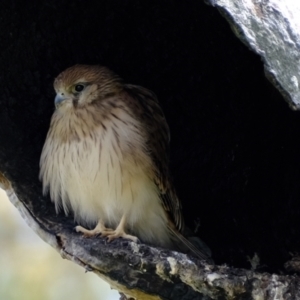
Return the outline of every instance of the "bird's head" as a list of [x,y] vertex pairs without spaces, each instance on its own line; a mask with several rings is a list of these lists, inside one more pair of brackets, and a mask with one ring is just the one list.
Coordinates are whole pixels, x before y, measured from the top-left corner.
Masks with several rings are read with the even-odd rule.
[[56,92],[55,105],[57,109],[62,106],[79,108],[92,103],[92,102],[107,98],[121,91],[122,87],[121,79],[111,71],[103,66],[95,65],[74,65],[58,75],[54,82],[54,88]]

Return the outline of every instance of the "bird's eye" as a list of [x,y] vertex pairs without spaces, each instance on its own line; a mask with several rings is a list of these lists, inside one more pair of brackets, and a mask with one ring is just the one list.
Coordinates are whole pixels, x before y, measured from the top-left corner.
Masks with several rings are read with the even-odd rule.
[[76,92],[80,92],[84,90],[85,86],[81,84],[77,84],[74,89],[75,89]]

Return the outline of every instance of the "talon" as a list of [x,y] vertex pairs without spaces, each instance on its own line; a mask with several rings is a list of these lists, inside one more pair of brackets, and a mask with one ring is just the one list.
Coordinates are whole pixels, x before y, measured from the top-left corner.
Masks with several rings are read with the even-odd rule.
[[125,216],[123,216],[117,228],[114,230],[110,228],[106,228],[103,222],[99,221],[95,228],[91,230],[89,230],[81,226],[76,226],[75,228],[76,232],[82,232],[84,237],[90,237],[101,234],[101,237],[107,237],[107,242],[109,243],[115,239],[119,238],[120,237],[126,239],[131,240],[137,243],[139,242],[138,238],[135,236],[125,233],[125,226],[126,220]]
[[120,238],[118,237],[131,240],[137,243],[139,241],[137,237],[127,234],[122,230],[123,231],[120,231],[116,229],[115,231],[107,231],[102,233],[102,236],[107,237],[107,242],[109,243],[115,239]]
[[106,230],[102,231],[102,236],[105,237],[105,236],[107,237],[107,241],[108,243],[112,241],[117,238],[122,237],[122,238],[131,240],[135,242],[138,242],[138,238],[135,236],[130,235],[125,233],[126,216],[124,214],[121,219],[119,224],[115,230]]
[[97,225],[94,229],[90,230],[87,229],[81,226],[76,226],[75,228],[76,232],[80,232],[84,234],[82,235],[85,237],[90,237],[95,236],[101,234],[103,233],[101,232],[112,232],[113,230],[114,229],[106,228],[104,225],[100,220]]
[[90,230],[83,228],[85,227],[80,226],[76,226],[75,228],[76,232],[78,232],[79,234],[79,232],[83,233],[83,236],[87,238],[87,237],[91,237],[91,236],[95,235],[93,231],[94,230]]

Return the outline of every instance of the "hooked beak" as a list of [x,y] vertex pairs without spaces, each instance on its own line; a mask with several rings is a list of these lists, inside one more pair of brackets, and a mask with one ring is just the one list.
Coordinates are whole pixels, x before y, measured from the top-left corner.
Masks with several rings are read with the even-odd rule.
[[67,97],[61,94],[57,94],[55,98],[54,104],[55,102],[55,107],[58,108],[63,101],[67,99]]

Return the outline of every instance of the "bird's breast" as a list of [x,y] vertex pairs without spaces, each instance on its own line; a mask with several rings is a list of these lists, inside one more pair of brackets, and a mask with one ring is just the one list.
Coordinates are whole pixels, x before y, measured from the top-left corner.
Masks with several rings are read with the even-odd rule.
[[65,118],[59,121],[54,119],[52,126],[44,147],[41,159],[41,175],[45,190],[49,186],[51,199],[55,202],[57,209],[61,207],[67,212],[72,209],[77,220],[87,223],[97,222],[101,218],[111,224],[117,224],[124,212],[129,212],[129,223],[134,223],[136,218],[142,218],[146,208],[156,202],[160,205],[157,188],[151,177],[151,160],[145,149],[145,142],[137,121],[132,119],[127,115],[123,116],[119,113],[116,118],[100,120],[96,126],[94,120],[80,120],[80,118]]

